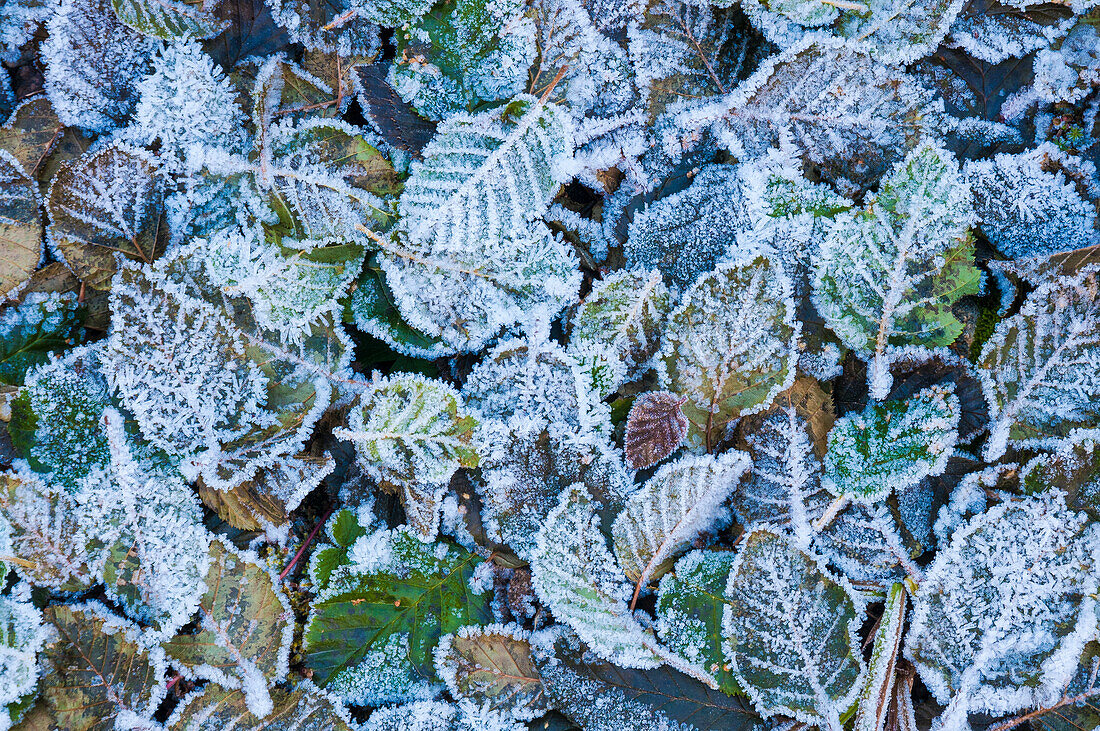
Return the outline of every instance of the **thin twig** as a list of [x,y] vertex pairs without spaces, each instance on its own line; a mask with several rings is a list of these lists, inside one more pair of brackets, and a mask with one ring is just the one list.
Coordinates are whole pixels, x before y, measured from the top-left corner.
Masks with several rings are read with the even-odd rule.
[[812,527],[815,532],[819,532],[829,525],[836,517],[848,504],[850,498],[846,493],[834,499],[823,514],[813,523]]
[[336,508],[330,508],[322,517],[298,550],[290,562],[279,575],[279,580],[283,581],[300,559],[307,548],[314,539]]

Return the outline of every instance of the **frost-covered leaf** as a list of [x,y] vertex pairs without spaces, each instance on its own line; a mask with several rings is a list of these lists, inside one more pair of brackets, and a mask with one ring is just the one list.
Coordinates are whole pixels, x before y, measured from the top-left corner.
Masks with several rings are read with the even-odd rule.
[[116,254],[120,253],[133,260],[149,264],[160,256],[168,244],[169,232],[163,213],[164,184],[154,158],[146,152],[112,144],[72,162],[63,163],[50,186],[47,203],[50,220],[48,232],[51,249],[82,281],[92,288],[107,289],[116,270]]
[[248,308],[236,305],[208,279],[194,244],[149,272],[130,266],[115,278],[111,296],[112,331],[102,358],[108,379],[128,409],[133,412],[144,437],[159,448],[184,459],[184,473],[200,474],[209,487],[226,490],[300,452],[314,424],[330,400],[331,383],[346,366],[348,355],[342,331],[330,326],[314,326],[297,344],[283,346],[278,335],[261,329]]
[[551,703],[586,731],[662,731],[687,728],[702,731],[746,731],[763,728],[761,720],[741,697],[726,695],[669,667],[650,669],[625,668],[603,660],[593,659],[572,636],[551,631],[540,637],[534,648],[534,657]]
[[477,421],[467,413],[457,392],[443,382],[412,374],[401,374],[373,383],[349,414],[348,427],[334,429],[334,435],[355,445],[361,467],[376,480],[389,483],[400,489],[410,527],[427,540],[433,538],[438,527],[439,507],[443,491],[457,469],[477,467],[478,455],[472,441]]
[[29,294],[20,304],[0,310],[0,383],[17,386],[22,385],[30,369],[48,362],[50,354],[81,343],[84,337],[82,309],[73,294],[43,293],[34,292]]
[[434,123],[419,116],[413,107],[403,100],[388,83],[386,65],[380,62],[358,66],[355,70],[357,96],[365,116],[394,149],[406,152],[418,159],[422,158],[421,152],[433,136],[436,127]]
[[767,524],[788,527],[803,545],[809,545],[811,524],[823,513],[831,500],[821,483],[821,454],[824,450],[826,435],[833,422],[831,404],[813,380],[802,379],[777,399],[776,407],[764,414],[748,417],[741,425],[744,448],[751,456],[752,466],[747,479],[740,484],[731,499],[731,506],[741,525]]
[[1019,478],[1021,487],[1028,494],[1038,493],[1055,487],[1065,492],[1068,505],[1074,510],[1083,510],[1093,517],[1100,515],[1100,434],[1093,430],[1074,430],[1053,453],[1043,453],[1029,461],[1020,471]]
[[63,0],[48,24],[48,36],[42,47],[42,56],[45,63],[45,90],[56,113],[63,123],[97,132],[106,132],[123,125],[131,113],[137,100],[135,85],[145,73],[148,61],[158,42],[126,26],[118,18],[110,0]]
[[40,199],[36,184],[27,174],[17,158],[6,150],[0,150],[0,301],[16,293],[38,266],[42,258],[42,218],[40,210]]
[[338,53],[342,56],[364,55],[373,56],[379,49],[379,34],[378,21],[387,8],[403,6],[402,0],[383,0],[378,3],[362,3],[345,0],[328,1],[316,0],[266,0],[267,7],[275,22],[286,31],[293,42],[303,44],[307,49]]
[[119,20],[126,25],[144,34],[166,39],[180,38],[186,36],[198,39],[208,38],[216,35],[228,26],[228,22],[219,19],[207,12],[202,3],[188,3],[181,0],[110,0]]
[[151,723],[153,713],[165,695],[164,675],[165,669],[164,654],[158,647],[146,648],[137,627],[114,616],[102,605],[94,602],[75,606],[53,604],[43,611],[50,635],[41,654],[46,671],[41,690],[59,727],[73,731],[110,731],[116,728],[116,720],[125,728],[133,728],[135,723]]
[[1049,48],[1040,50],[1034,61],[1035,78],[1032,88],[1032,96],[1040,100],[1053,103],[1062,102],[1079,102],[1090,95],[1100,82],[1100,67],[1094,53],[1098,37],[1097,31],[1090,23],[1079,23],[1068,34],[1057,50]]
[[328,583],[313,604],[303,638],[305,665],[314,672],[313,680],[353,705],[374,705],[435,697],[438,688],[432,655],[442,635],[453,633],[463,626],[489,624],[492,620],[488,597],[475,579],[483,559],[449,542],[424,543],[406,528],[373,532],[358,538],[348,553],[348,563],[333,570]]
[[253,315],[262,327],[277,332],[288,342],[297,342],[314,327],[333,317],[340,309],[339,299],[360,270],[364,259],[363,247],[357,244],[317,246],[315,242],[283,238],[268,242],[261,227],[255,226],[246,230],[230,227],[216,232],[199,247],[210,279],[222,283],[225,291],[235,296],[246,296],[253,304]]
[[102,374],[96,349],[92,346],[75,349],[61,358],[32,370],[26,379],[25,387],[11,405],[12,417],[9,430],[13,443],[34,470],[50,474],[51,481],[70,489],[91,470],[108,462],[108,444],[100,424],[103,412],[110,402],[108,386]]
[[681,397],[668,392],[648,392],[639,396],[632,406],[627,419],[625,439],[625,453],[630,466],[636,469],[643,469],[664,460],[678,448],[688,434],[688,418],[683,414],[682,407],[688,397]]
[[886,723],[891,706],[902,637],[905,626],[906,606],[906,584],[899,582],[890,587],[878,629],[875,633],[865,686],[859,697],[854,731],[880,731]]
[[723,634],[722,621],[726,602],[725,591],[731,568],[737,555],[732,551],[700,551],[696,550],[678,560],[673,571],[662,577],[658,591],[656,609],[658,635],[663,643],[686,660],[707,670],[718,680],[720,690],[730,695],[741,692],[723,653]]
[[572,352],[585,343],[596,343],[605,347],[618,359],[626,362],[628,375],[636,374],[657,349],[661,331],[673,304],[670,294],[657,271],[621,270],[597,282],[571,319],[569,347]]
[[632,487],[620,453],[610,443],[601,441],[596,444],[575,444],[567,431],[532,420],[509,425],[493,422],[483,425],[475,439],[481,451],[480,479],[474,483],[482,502],[481,516],[487,534],[491,539],[508,546],[521,558],[528,560],[534,552],[539,531],[564,490],[574,483],[583,483],[601,502],[601,513],[609,520],[620,507]]
[[924,479],[942,473],[957,441],[960,406],[953,388],[933,386],[919,392],[907,401],[889,401],[882,405],[870,403],[862,414],[849,414],[837,420],[829,435],[829,442],[822,485],[836,496],[846,495],[855,500],[872,504],[893,492],[900,493]]
[[1069,510],[1058,490],[1043,495],[1007,501],[976,517],[952,535],[950,545],[938,553],[916,593],[905,652],[939,703],[948,706],[936,725],[946,731],[968,728],[968,712],[999,714],[1055,702],[1074,673],[1085,643],[1096,635],[1095,595],[1097,588],[1096,567],[1100,554],[1100,531]]
[[550,609],[556,618],[572,627],[595,654],[620,666],[645,669],[658,667],[663,662],[717,687],[716,682],[705,672],[691,666],[658,644],[653,635],[634,618],[627,604],[631,591],[629,585],[621,580],[622,574],[600,531],[595,502],[583,484],[575,484],[563,492],[556,508],[549,514],[539,535],[538,544],[531,560],[533,584],[538,596]]
[[529,720],[541,716],[549,709],[541,677],[531,657],[530,633],[516,626],[491,625],[483,628],[465,627],[455,634],[442,637],[435,653],[435,667],[456,699],[465,699],[507,713],[520,720]]
[[533,582],[538,595],[549,607],[557,619],[570,625],[587,645],[600,656],[624,667],[654,668],[662,663],[655,651],[656,642],[632,616],[627,604],[631,588],[621,579],[622,573],[600,532],[594,502],[584,485],[573,485],[561,494],[557,507],[550,512],[539,535],[538,544],[531,559]]
[[1024,5],[1020,3],[1001,3],[996,0],[973,0],[966,5],[953,24],[947,42],[966,51],[970,55],[988,63],[997,64],[1012,58],[1019,58],[1047,46],[1067,32],[1075,19],[1068,7],[1054,3],[1040,3]]
[[[231,82],[198,43],[188,38],[170,42],[153,58],[152,71],[137,84],[136,91],[139,96],[131,124],[126,131],[138,144],[149,145],[159,140],[163,152],[171,151],[182,159],[193,146],[201,144],[220,145],[237,152],[243,144],[243,115],[237,100],[237,93]],[[182,3],[178,0],[126,0],[135,3]]]
[[677,120],[676,142],[666,141],[666,145],[688,142],[693,132],[711,127],[720,141],[739,157],[757,158],[776,145],[785,134],[809,161],[824,166],[836,176],[862,181],[873,181],[893,162],[914,146],[922,131],[935,126],[941,113],[928,92],[895,68],[873,61],[866,52],[837,39],[807,39],[763,64],[754,74],[731,93],[700,109],[682,112]]
[[42,614],[26,596],[14,591],[11,595],[0,596],[0,688],[0,726],[10,728],[18,722],[37,696],[38,667],[37,656],[42,647],[46,634],[42,625]]
[[644,18],[628,27],[629,49],[649,118],[653,120],[679,102],[695,103],[731,90],[738,79],[744,77],[767,52],[768,48],[737,7],[716,7],[675,0],[661,0],[647,6]]
[[169,636],[188,621],[196,609],[208,563],[209,535],[201,523],[202,515],[198,501],[177,472],[134,457],[119,413],[112,408],[104,413],[103,422],[110,448],[110,464],[93,470],[76,485],[79,520],[90,552],[90,563],[111,599],[119,604],[127,614]]
[[355,727],[345,709],[308,680],[301,680],[293,691],[288,692],[278,688],[271,690],[273,705],[270,713],[259,719],[249,710],[245,693],[240,690],[229,690],[215,684],[210,684],[184,698],[165,725],[172,731],[221,731],[231,728],[240,731],[350,731]]
[[93,575],[87,565],[90,559],[86,549],[86,539],[79,522],[79,509],[74,499],[65,490],[48,484],[39,476],[23,470],[12,473],[0,473],[0,531],[19,560],[13,563],[17,572],[31,584],[69,591],[77,591],[92,583]]
[[924,143],[899,162],[882,181],[877,195],[855,214],[839,214],[824,240],[815,267],[813,298],[816,308],[843,343],[872,363],[867,373],[872,397],[881,400],[888,395],[891,379],[886,351],[890,345],[950,345],[963,330],[950,307],[964,295],[978,293],[981,275],[973,265],[973,244],[966,235],[972,219],[971,195],[952,154],[933,143]]
[[661,365],[660,382],[665,389],[689,398],[682,408],[693,427],[689,439],[711,448],[718,443],[729,420],[767,407],[777,394],[793,383],[799,330],[789,279],[767,259],[761,258],[749,264],[722,264],[712,273],[701,277],[684,295],[678,308],[670,316],[658,357]]
[[[423,117],[441,121],[457,112],[470,111],[481,104],[507,100],[524,91],[527,73],[536,55],[534,22],[524,14],[525,6],[520,0],[489,2],[485,0],[457,0],[452,3],[439,4],[417,19],[407,17],[391,24],[400,27],[396,33],[397,57],[387,77],[401,97],[412,104]],[[392,8],[408,16],[419,15],[431,5],[427,0],[390,0]]]
[[401,225],[393,239],[376,239],[388,287],[406,323],[429,337],[441,339],[451,351],[473,351],[504,328],[525,320],[536,308],[548,310],[552,316],[575,300],[578,284],[575,258],[570,247],[535,218],[543,213],[573,152],[572,137],[561,109],[521,96],[509,104],[473,116],[458,114],[446,120],[424,152],[425,161],[415,163],[399,202]]
[[725,654],[739,683],[762,715],[783,714],[836,731],[842,728],[840,717],[855,699],[861,687],[864,670],[857,633],[862,602],[854,598],[849,588],[821,570],[814,559],[781,535],[757,529],[745,541],[729,574],[723,620]]
[[21,101],[0,129],[0,146],[17,159],[28,176],[37,178],[48,156],[55,150],[63,135],[64,126],[60,121],[49,100],[44,94],[38,94]]
[[968,162],[965,173],[974,192],[976,212],[981,229],[992,244],[1005,255],[1012,258],[1043,256],[1084,247],[1094,243],[1097,212],[1094,205],[1081,197],[1074,185],[1057,166],[1057,158],[1051,155],[1054,146],[1046,146],[1015,155],[1001,153],[991,159]]
[[[487,706],[479,706],[467,700],[461,700],[456,704],[438,701],[419,701],[381,708],[374,711],[363,727],[363,731],[527,731],[528,726],[517,721],[507,714],[494,710]],[[540,726],[542,721],[536,721]]]
[[1041,285],[1029,295],[1018,313],[1001,321],[983,348],[978,364],[979,375],[993,422],[983,456],[993,461],[1005,453],[1009,442],[1064,435],[1072,426],[1095,423],[1100,402],[1100,299],[1096,274],[1086,272],[1071,278],[1056,278]]
[[484,419],[491,418],[507,421],[517,416],[531,419],[554,428],[570,427],[577,432],[582,431],[581,427],[596,426],[591,419],[599,408],[575,359],[555,342],[533,334],[528,340],[506,339],[499,343],[471,372],[463,388],[463,398],[468,406],[479,411]]
[[240,689],[245,696],[248,710],[261,719],[273,710],[274,702],[269,689],[272,684],[284,679],[288,671],[288,659],[293,630],[293,615],[289,602],[270,571],[255,556],[239,552],[221,538],[210,541],[210,565],[205,578],[206,590],[199,601],[199,618],[197,632],[180,634],[161,644],[170,662],[188,676],[210,680],[229,690]]
[[751,464],[747,454],[737,451],[728,451],[718,456],[708,455],[687,455],[663,466],[627,499],[624,509],[615,520],[612,530],[615,552],[626,575],[639,589],[668,571],[673,560],[688,549],[693,541],[702,533],[730,518],[724,503]]
[[636,214],[631,222],[624,250],[629,264],[634,267],[657,267],[679,291],[687,288],[701,275],[712,270],[717,262],[736,244],[736,232],[744,220],[740,175],[737,167],[730,165],[710,165],[701,170],[687,189],[664,198]]

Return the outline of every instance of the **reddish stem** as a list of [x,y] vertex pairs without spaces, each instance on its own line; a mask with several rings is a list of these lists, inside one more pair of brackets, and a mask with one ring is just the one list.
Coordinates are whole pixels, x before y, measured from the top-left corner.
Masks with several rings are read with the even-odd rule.
[[319,531],[334,511],[334,508],[330,508],[323,516],[308,536],[285,569],[278,575],[281,582],[292,570],[304,553],[306,549],[316,536]]
[[167,682],[166,691],[171,691],[175,684],[179,681],[182,676],[178,675]]

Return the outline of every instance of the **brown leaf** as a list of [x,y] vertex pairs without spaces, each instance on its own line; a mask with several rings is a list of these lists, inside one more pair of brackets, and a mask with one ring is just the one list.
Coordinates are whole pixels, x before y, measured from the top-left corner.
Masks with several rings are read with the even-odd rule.
[[38,95],[23,101],[15,110],[0,130],[0,146],[10,152],[20,163],[29,176],[35,177],[44,164],[48,156],[61,139],[65,129],[54,112],[51,104],[45,95]]
[[[804,377],[796,380],[790,388],[777,396],[772,406],[764,412],[743,418],[739,426],[739,433],[743,435],[753,433],[768,416],[781,408],[794,408],[799,417],[806,421],[816,456],[822,460],[827,449],[828,435],[836,419],[831,396],[824,392],[816,379],[809,377]],[[745,449],[743,442],[737,448]]]
[[38,266],[42,252],[42,222],[38,200],[37,185],[23,171],[13,156],[4,154],[0,159],[0,191],[4,195],[0,204],[0,301],[25,282]]
[[450,637],[441,644],[437,654],[437,667],[447,667],[446,679],[453,694],[459,698],[469,698],[479,705],[512,713],[518,718],[531,718],[540,716],[548,710],[541,678],[531,657],[531,647],[524,632],[470,628]]
[[688,430],[688,420],[681,409],[686,399],[670,392],[659,391],[642,394],[631,409],[627,421],[625,444],[627,460],[633,468],[640,469],[650,466],[668,457],[683,442]]

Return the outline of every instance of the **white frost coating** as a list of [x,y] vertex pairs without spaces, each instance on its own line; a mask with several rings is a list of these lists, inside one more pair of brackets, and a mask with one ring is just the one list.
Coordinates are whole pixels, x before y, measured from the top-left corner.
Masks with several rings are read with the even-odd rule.
[[[992,466],[965,476],[952,490],[947,503],[940,508],[933,526],[937,542],[941,546],[946,546],[952,535],[970,519],[985,512],[992,502],[991,495],[998,495],[995,490],[1003,477],[1020,470],[1020,465],[1013,463]],[[1010,499],[1008,493],[1000,493],[1001,501]]]
[[123,124],[133,109],[137,98],[135,87],[146,71],[149,58],[159,43],[159,39],[147,37],[121,23],[108,0],[63,0],[47,25],[49,33],[40,51],[45,65],[45,89],[54,110],[63,124],[77,126],[97,132],[106,132]]
[[670,567],[670,561],[690,547],[692,541],[703,532],[720,526],[730,519],[725,503],[751,465],[750,457],[743,452],[730,450],[717,457],[710,455],[685,455],[674,462],[665,464],[637,490],[628,497],[624,508],[615,519],[612,530],[615,552],[627,576],[642,588]]
[[813,555],[800,552],[786,537],[766,531],[754,531],[745,541],[731,568],[725,592],[726,604],[723,610],[723,650],[741,687],[745,689],[757,710],[767,718],[777,714],[792,715],[801,721],[835,731],[843,729],[840,717],[858,696],[866,670],[859,651],[858,630],[864,602],[845,580],[822,571]]
[[[179,475],[134,458],[124,427],[123,416],[113,409],[104,411],[103,423],[110,449],[110,464],[95,468],[78,483],[75,498],[80,507],[79,520],[85,535],[93,537],[101,547],[91,555],[89,565],[107,585],[107,592],[135,617],[158,626],[162,637],[170,637],[193,616],[204,589],[203,580],[209,565],[208,551],[210,536],[203,525],[200,504]],[[138,567],[120,561],[120,555],[132,554]],[[135,585],[141,601],[135,605],[129,593]],[[115,580],[103,573],[109,567]]]
[[915,597],[905,652],[936,699],[948,707],[933,725],[934,730],[953,731],[967,728],[968,712],[1002,714],[1030,707],[1052,705],[1075,672],[1083,647],[1096,633],[1097,564],[1100,559],[1100,529],[1067,509],[1061,491],[1052,490],[1040,495],[1007,501],[972,519],[967,526],[952,534],[950,545],[940,549]]
[[41,612],[30,602],[29,585],[17,585],[10,596],[0,596],[0,731],[7,731],[18,720],[11,717],[8,707],[27,695],[35,691],[38,678],[37,654],[46,640],[46,633],[42,625]]
[[153,71],[135,86],[139,98],[131,124],[125,132],[139,144],[146,145],[159,140],[162,151],[169,152],[182,159],[190,148],[198,143],[222,146],[234,151],[241,151],[245,142],[243,131],[244,118],[236,99],[237,93],[228,78],[196,41],[184,37],[163,47],[153,61]]
[[976,291],[980,275],[972,265],[972,254],[965,236],[974,218],[970,190],[953,155],[935,143],[925,143],[913,150],[884,177],[877,196],[870,198],[861,212],[839,214],[821,245],[814,278],[813,301],[818,311],[843,343],[869,361],[868,382],[872,399],[885,400],[893,383],[886,352],[888,345],[949,345],[963,329],[950,312],[950,305],[965,293]]
[[1023,431],[1031,438],[1040,437],[1063,422],[1086,422],[1100,411],[1100,305],[1097,300],[1095,274],[1087,269],[1076,277],[1047,280],[1029,295],[1018,313],[1000,322],[982,350],[977,369],[992,420],[983,456],[987,461],[994,461],[1005,453],[1010,442],[1021,441],[1016,431]]

